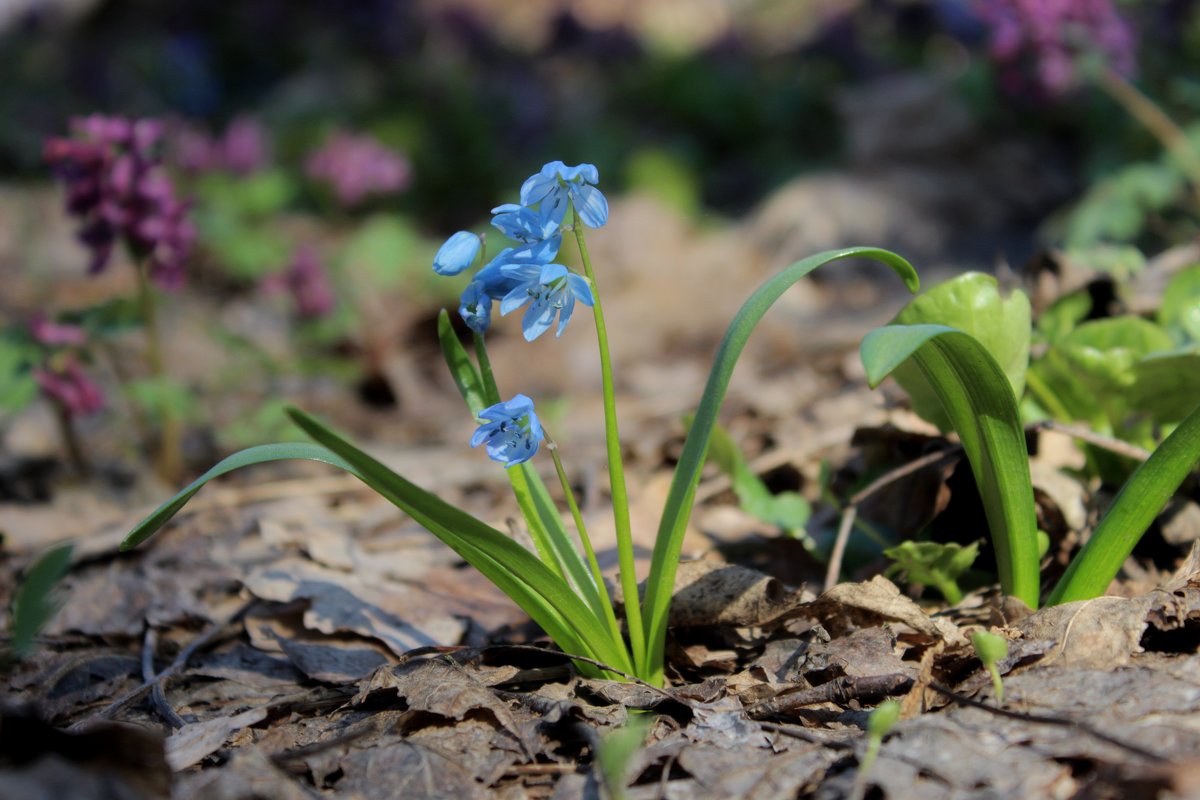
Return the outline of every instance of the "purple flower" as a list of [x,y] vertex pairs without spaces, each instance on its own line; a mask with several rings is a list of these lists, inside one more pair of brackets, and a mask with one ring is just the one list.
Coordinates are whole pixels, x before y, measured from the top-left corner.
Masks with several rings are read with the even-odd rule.
[[73,137],[48,139],[44,147],[44,158],[66,189],[68,213],[81,219],[79,238],[92,252],[89,273],[96,274],[106,268],[116,242],[122,241],[137,260],[146,259],[153,279],[164,288],[174,288],[182,283],[184,266],[194,245],[195,231],[187,216],[188,204],[177,199],[157,153],[164,128],[157,120],[135,120],[95,115],[72,120]]
[[307,247],[301,247],[296,250],[290,263],[283,272],[268,279],[266,283],[269,288],[284,288],[291,294],[298,316],[305,319],[318,319],[329,315],[335,309],[336,297],[326,268],[313,250]]
[[330,184],[340,203],[347,207],[357,206],[370,196],[396,193],[407,187],[411,180],[411,165],[404,156],[389,149],[370,136],[337,132],[318,150],[309,155],[305,167],[307,175],[312,179]]
[[97,412],[104,407],[105,401],[102,391],[83,371],[75,357],[68,353],[58,360],[57,364],[39,367],[34,370],[34,377],[42,393],[63,408],[69,416],[83,416]]
[[51,321],[45,313],[37,313],[29,323],[29,333],[37,343],[47,347],[80,346],[86,344],[86,332],[79,326],[58,323]]
[[252,174],[264,168],[270,160],[271,146],[269,135],[260,122],[250,116],[239,116],[230,122],[221,136],[213,137],[191,126],[176,126],[171,135],[171,149],[175,159],[184,171],[195,174],[210,172],[226,172],[243,176]]
[[[1119,74],[1131,76],[1136,68],[1134,35],[1130,27],[1115,10],[1111,0],[977,0],[975,7],[990,31],[989,53],[1000,69],[1002,81],[1006,88],[1017,93],[1028,87],[1049,95],[1061,94],[1079,83],[1077,61],[1082,56],[1092,54],[1102,57],[1107,65]],[[1029,77],[1025,67],[1031,67],[1034,75]]]

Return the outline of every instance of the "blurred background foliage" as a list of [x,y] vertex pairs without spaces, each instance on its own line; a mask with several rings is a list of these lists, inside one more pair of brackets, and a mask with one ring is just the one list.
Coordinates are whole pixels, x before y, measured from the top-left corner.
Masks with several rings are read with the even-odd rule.
[[[842,104],[856,102],[848,92],[886,77],[912,73],[942,76],[988,136],[1009,133],[1046,140],[1080,186],[1113,174],[1132,161],[1157,159],[1159,145],[1099,92],[1079,91],[1052,101],[1002,92],[983,54],[986,34],[971,0],[551,0],[517,3],[494,0],[261,0],[232,4],[187,0],[6,0],[0,8],[0,175],[42,178],[41,142],[62,131],[69,116],[95,110],[138,116],[183,117],[219,130],[238,115],[252,114],[271,131],[280,163],[297,164],[335,128],[363,131],[410,157],[414,173],[410,191],[375,202],[373,208],[406,212],[425,230],[448,230],[478,222],[477,210],[509,198],[518,181],[549,157],[596,163],[610,188],[649,187],[685,211],[743,212],[796,174],[843,162],[850,144]],[[1200,109],[1200,15],[1194,0],[1119,4],[1140,33],[1138,84],[1177,119],[1192,120]]]

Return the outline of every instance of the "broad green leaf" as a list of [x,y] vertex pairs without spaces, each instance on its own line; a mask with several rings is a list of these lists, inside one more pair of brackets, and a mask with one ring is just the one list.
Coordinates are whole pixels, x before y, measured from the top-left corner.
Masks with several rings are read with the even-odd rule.
[[[414,282],[437,287],[436,276],[429,267],[434,254],[410,221],[391,214],[379,214],[371,217],[358,228],[341,253],[340,261],[345,273],[366,281],[369,286],[380,287],[413,286]],[[412,269],[405,266],[422,264],[421,271],[414,276]],[[445,279],[441,278],[440,290],[445,291]]]
[[596,761],[609,798],[613,800],[625,800],[629,796],[625,786],[631,777],[628,773],[633,757],[643,746],[651,725],[651,716],[647,714],[637,715],[630,714],[624,725],[601,736],[596,754]]
[[1054,589],[1048,601],[1049,605],[1089,599],[1103,594],[1136,544],[1191,471],[1200,461],[1200,406],[1197,406],[1132,475],[1122,488],[1091,536]]
[[847,258],[868,258],[887,264],[914,293],[920,286],[916,270],[899,255],[877,248],[851,248],[820,253],[794,263],[764,283],[743,305],[732,321],[719,347],[702,397],[674,474],[659,526],[646,587],[644,604],[647,668],[643,677],[651,683],[661,684],[663,680],[663,660],[668,614],[675,576],[697,486],[720,408],[738,358],[755,327],[770,307],[789,287],[820,266]]
[[36,381],[33,376],[32,368],[40,354],[37,347],[25,338],[14,335],[0,335],[0,412],[15,413],[30,403],[36,396],[38,389]]
[[629,156],[626,163],[625,182],[627,191],[644,193],[652,196],[671,208],[689,217],[694,217],[700,209],[700,187],[698,178],[683,160],[669,149],[640,149]]
[[10,629],[12,651],[17,659],[24,658],[32,653],[35,637],[60,608],[60,602],[54,595],[54,587],[69,570],[74,544],[66,543],[51,548],[36,561],[25,576],[14,597]]
[[1038,545],[1035,509],[1024,434],[1010,382],[985,347],[968,334],[940,325],[893,325],[871,331],[864,340],[860,351],[870,385],[875,386],[910,357],[939,396],[947,416],[962,442],[982,498],[991,533],[1002,589],[1035,609],[1038,602]]
[[[969,272],[943,283],[913,299],[895,318],[894,323],[906,325],[937,324],[961,330],[975,338],[997,362],[1007,376],[1013,395],[1020,398],[1024,390],[1025,376],[1029,361],[1031,314],[1029,300],[1023,292],[1016,290],[1006,299],[1001,298],[996,278],[980,273]],[[914,363],[899,366],[894,376],[909,395],[915,412],[945,432],[951,425],[937,393]]]
[[279,169],[259,171],[250,176],[236,176],[219,173],[207,173],[198,182],[196,188],[199,204],[204,208],[218,208],[229,214],[244,217],[266,217],[274,215],[288,206],[295,197],[297,190],[296,183],[286,171]]
[[175,418],[187,421],[197,421],[200,417],[200,408],[195,394],[184,385],[168,377],[146,377],[127,383],[124,388],[126,394],[156,422],[161,422],[164,415],[164,410],[169,409]]
[[1100,243],[1084,247],[1067,248],[1066,255],[1070,260],[1088,268],[1111,275],[1117,282],[1125,282],[1143,270],[1146,265],[1146,258],[1139,249],[1130,245]]
[[1200,263],[1182,270],[1173,277],[1164,291],[1162,302],[1157,315],[1157,320],[1160,326],[1167,330],[1177,344],[1182,345],[1193,343],[1200,344]]
[[972,565],[978,556],[979,542],[973,542],[965,546],[954,542],[945,543],[928,541],[922,542],[906,541],[894,547],[884,550],[884,555],[896,562],[884,572],[886,577],[901,576],[905,581],[935,587],[951,605],[956,604],[962,600],[962,593],[957,581]]
[[1048,341],[1052,343],[1060,340],[1087,318],[1092,308],[1092,298],[1088,291],[1081,289],[1062,296],[1041,314],[1036,321],[1037,331]]
[[1157,424],[1164,425],[1175,423],[1186,417],[1200,397],[1200,343],[1187,349],[1153,354],[1135,363],[1132,370],[1134,379],[1128,390],[1129,405],[1133,410],[1151,414]]
[[1127,242],[1135,240],[1142,232],[1149,213],[1165,208],[1177,200],[1186,183],[1179,170],[1167,164],[1141,163],[1125,167],[1109,178],[1094,184],[1072,212],[1067,222],[1064,238],[1068,247],[1086,247],[1107,242]]

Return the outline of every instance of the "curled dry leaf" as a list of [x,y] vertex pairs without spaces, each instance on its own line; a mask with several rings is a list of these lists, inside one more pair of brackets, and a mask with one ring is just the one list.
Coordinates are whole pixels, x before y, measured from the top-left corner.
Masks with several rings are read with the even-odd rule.
[[902,623],[917,632],[928,635],[949,645],[961,645],[966,643],[966,638],[958,627],[948,619],[931,617],[912,600],[906,596],[887,578],[876,576],[869,581],[858,583],[846,583],[835,586],[823,593],[808,609],[811,615],[820,619],[831,632],[839,632],[886,622]]

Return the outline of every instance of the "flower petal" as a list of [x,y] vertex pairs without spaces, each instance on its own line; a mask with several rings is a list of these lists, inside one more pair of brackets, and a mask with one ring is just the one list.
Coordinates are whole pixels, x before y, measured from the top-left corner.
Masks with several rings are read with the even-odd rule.
[[439,249],[433,261],[433,268],[436,273],[443,275],[458,275],[473,263],[479,252],[481,244],[479,236],[468,231],[459,231],[447,239]]
[[580,218],[587,227],[598,228],[606,224],[609,212],[606,198],[595,186],[576,184],[570,187],[570,194]]

